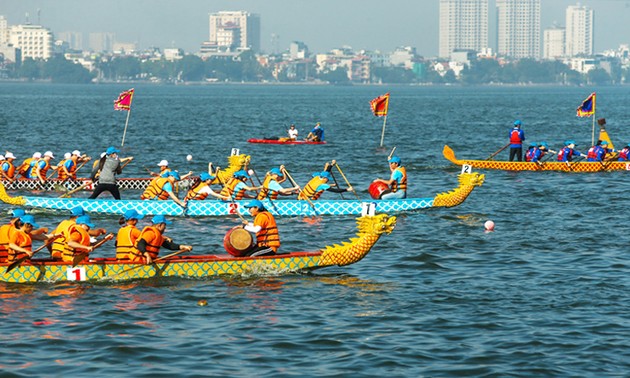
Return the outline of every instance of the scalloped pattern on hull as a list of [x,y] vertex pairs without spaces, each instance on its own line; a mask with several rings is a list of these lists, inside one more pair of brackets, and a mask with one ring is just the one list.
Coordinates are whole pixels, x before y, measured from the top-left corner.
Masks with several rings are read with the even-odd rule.
[[[46,191],[68,191],[76,189],[84,185],[83,190],[93,190],[95,185],[89,178],[82,178],[75,180],[48,179],[44,184],[37,180],[23,179],[21,178],[13,181],[3,180],[1,181],[7,190]],[[124,190],[145,190],[148,186],[152,178],[121,178],[117,180],[119,189]],[[194,180],[187,178],[177,183],[180,190],[186,190],[192,186]]]
[[571,162],[564,162],[550,161],[538,163],[532,162],[517,162],[484,160],[460,160],[456,159],[454,152],[449,146],[445,145],[443,152],[444,157],[448,160],[457,165],[469,165],[477,169],[509,170],[512,171],[552,171],[575,172],[591,172],[614,171],[626,171],[630,170],[630,162],[620,161],[592,162],[581,161]]

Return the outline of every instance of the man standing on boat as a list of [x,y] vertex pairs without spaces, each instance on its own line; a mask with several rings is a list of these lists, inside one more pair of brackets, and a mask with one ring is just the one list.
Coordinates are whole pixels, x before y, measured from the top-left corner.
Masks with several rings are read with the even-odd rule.
[[254,219],[253,223],[244,221],[244,229],[248,231],[256,234],[256,245],[245,253],[249,256],[259,256],[276,254],[280,246],[280,240],[277,225],[274,217],[271,213],[267,211],[263,204],[260,200],[255,199],[245,205]]
[[525,136],[524,132],[521,128],[522,123],[520,120],[516,120],[512,129],[509,134],[510,150],[509,161],[513,161],[516,156],[518,162],[522,161],[522,144],[525,140]]
[[131,250],[129,255],[131,260],[138,263],[143,262],[150,265],[158,256],[160,248],[163,247],[172,250],[192,251],[193,247],[189,245],[180,245],[174,242],[169,238],[163,235],[167,224],[172,224],[172,222],[167,220],[164,215],[156,215],[151,219],[152,225],[148,226],[143,229],[134,246]]
[[325,141],[324,140],[324,130],[321,126],[319,122],[318,122],[313,129],[309,133],[306,138],[306,141],[321,142]]
[[381,196],[381,199],[385,200],[402,199],[407,197],[406,190],[407,192],[407,179],[406,168],[402,165],[400,157],[396,156],[392,156],[388,161],[390,167],[391,175],[389,180],[379,179],[374,180],[377,182],[381,182],[387,184],[391,188],[391,192]]
[[120,160],[118,154],[121,152],[113,146],[106,150],[104,159],[101,159],[97,173],[98,179],[98,183],[89,199],[96,199],[102,192],[107,191],[117,200],[121,199],[115,176],[122,173],[121,161],[122,162],[133,160],[133,157],[127,157]]

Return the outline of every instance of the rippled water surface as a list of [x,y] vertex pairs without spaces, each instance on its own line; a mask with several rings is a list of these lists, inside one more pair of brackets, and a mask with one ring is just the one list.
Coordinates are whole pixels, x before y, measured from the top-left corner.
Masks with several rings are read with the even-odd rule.
[[[0,284],[0,371],[2,376],[324,376],[626,376],[630,370],[630,278],[627,223],[628,172],[582,174],[486,171],[486,182],[459,207],[400,214],[395,232],[381,239],[369,255],[354,266],[329,268],[303,275],[263,275],[201,279],[160,279],[112,283]],[[440,155],[444,144],[449,144],[459,157],[484,159],[506,144],[511,122],[521,118],[528,141],[546,141],[556,149],[564,139],[575,139],[584,152],[591,143],[592,120],[575,118],[575,109],[594,88],[505,87],[493,88],[254,86],[137,86],[123,154],[136,156],[124,176],[142,176],[164,158],[180,171],[202,172],[210,161],[223,167],[232,147],[252,156],[252,166],[260,173],[284,163],[300,184],[328,160],[335,159],[364,199],[371,179],[388,176],[386,157],[393,146],[410,173],[410,196],[427,197],[456,187],[459,170]],[[0,83],[0,150],[10,150],[21,159],[37,151],[52,150],[57,157],[76,148],[93,156],[121,142],[126,113],[112,111],[112,101],[129,86],[73,86]],[[278,219],[284,250],[314,250],[349,238],[356,230],[353,217],[328,217],[321,219],[285,218]],[[196,254],[221,252],[222,236],[239,221],[232,218],[177,218],[166,232],[177,241],[194,245]],[[619,148],[630,141],[629,88],[597,88],[597,118],[606,117],[610,136]],[[247,145],[247,138],[281,135],[292,121],[304,136],[315,122],[322,122],[329,144],[322,146]],[[372,117],[368,101],[387,91],[392,92],[384,148],[378,148],[383,118]],[[52,228],[64,216],[37,212],[38,223]],[[117,218],[96,215],[96,225],[116,231]],[[482,224],[492,218],[497,231],[485,234]],[[100,256],[113,256],[112,246],[97,251]],[[135,198],[139,193],[123,192],[123,198]]]

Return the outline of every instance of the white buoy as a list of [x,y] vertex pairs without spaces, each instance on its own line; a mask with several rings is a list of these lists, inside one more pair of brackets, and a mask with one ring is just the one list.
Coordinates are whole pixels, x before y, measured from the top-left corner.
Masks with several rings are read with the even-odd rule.
[[193,159],[192,155],[188,154],[190,155],[187,155],[186,159],[188,160],[186,161],[191,161]]
[[485,231],[490,232],[490,231],[494,231],[495,223],[491,220],[489,220],[484,223]]

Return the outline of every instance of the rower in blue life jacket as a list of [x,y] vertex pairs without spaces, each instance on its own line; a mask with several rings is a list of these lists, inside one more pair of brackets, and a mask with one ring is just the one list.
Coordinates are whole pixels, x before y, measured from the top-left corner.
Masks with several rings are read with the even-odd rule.
[[596,161],[604,161],[606,157],[606,154],[611,153],[616,151],[607,148],[608,142],[605,140],[598,140],[598,142],[588,150],[587,155],[587,161],[593,162]]
[[564,148],[559,151],[557,160],[561,162],[571,162],[574,156],[579,156],[584,157],[586,155],[574,149],[578,145],[572,140],[568,140],[563,144],[566,144]]

